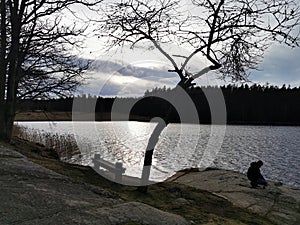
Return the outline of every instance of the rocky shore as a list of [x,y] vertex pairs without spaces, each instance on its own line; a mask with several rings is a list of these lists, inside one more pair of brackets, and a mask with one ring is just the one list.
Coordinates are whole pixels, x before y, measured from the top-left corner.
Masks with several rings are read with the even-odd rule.
[[75,181],[36,164],[28,160],[25,156],[6,147],[0,146],[0,224],[26,224],[30,225],[57,224],[95,224],[100,225],[127,224],[144,224],[155,225],[162,224],[185,225],[190,224],[188,221],[180,216],[165,212],[145,204],[137,202],[127,202],[121,199],[117,196],[100,188]]
[[293,224],[295,225],[300,224],[300,189],[293,187],[280,184],[282,183],[269,182],[269,185],[265,188],[261,187],[252,189],[247,178],[244,174],[237,172],[227,170],[215,169],[194,169],[192,170],[187,170],[179,172],[168,180],[170,182],[180,183],[194,187],[198,189],[205,190],[230,201],[235,205],[241,208],[247,209],[253,212],[268,218],[275,224],[281,225],[284,224]]
[[300,189],[272,183],[265,189],[251,189],[245,175],[231,171],[213,169],[205,170],[196,170],[196,169],[181,171],[164,183],[151,186],[147,195],[137,193],[133,188],[110,183],[101,178],[97,181],[97,174],[91,175],[93,171],[89,168],[64,164],[56,159],[49,159],[46,153],[31,147],[26,150],[31,149],[32,152],[25,156],[22,151],[15,151],[12,146],[0,145],[0,224],[96,224],[105,225],[122,224],[132,225],[147,224],[152,225],[212,224],[299,224],[300,209],[299,208]]

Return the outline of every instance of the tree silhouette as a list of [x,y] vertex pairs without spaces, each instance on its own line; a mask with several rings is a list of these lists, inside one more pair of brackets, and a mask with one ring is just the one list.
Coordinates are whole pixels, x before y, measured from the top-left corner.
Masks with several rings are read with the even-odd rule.
[[74,0],[67,1],[51,0],[1,0],[1,34],[0,57],[0,132],[0,140],[10,140],[15,116],[16,104],[18,98],[43,98],[57,96],[66,96],[78,86],[82,80],[81,74],[88,67],[88,62],[79,62],[75,55],[69,53],[76,47],[80,47],[80,41],[77,37],[84,32],[86,28],[73,25],[69,26],[63,23],[63,13],[73,5],[78,4],[90,8],[102,1]]
[[[276,125],[300,125],[300,103],[298,100],[300,97],[300,87],[291,87],[287,89],[283,87],[279,88],[268,84],[262,86],[255,84],[249,87],[247,84],[238,86],[233,85],[221,86],[222,87],[213,86],[191,87],[187,92],[195,104],[199,117],[201,123],[211,124],[210,108],[204,92],[218,93],[221,90],[224,96],[227,110],[227,124],[233,124]],[[174,94],[175,89],[154,88],[151,90],[146,91],[144,96],[139,98],[125,98],[117,99],[125,105],[131,104],[137,102],[131,110],[130,114],[130,118],[134,118],[143,121],[148,121],[154,117],[163,117],[166,111],[171,107],[169,102],[165,100]],[[18,107],[18,112],[25,112],[39,110],[50,112],[72,112],[72,104],[74,97],[65,98],[40,100],[25,99],[19,102]],[[116,98],[105,98],[87,95],[75,97],[82,100],[82,104],[86,104],[89,101],[97,102],[95,110],[96,114],[96,120],[103,120],[100,113],[111,114],[113,104]],[[178,116],[175,108],[172,108],[169,120],[175,123],[181,122]]]
[[[104,15],[99,22],[100,35],[108,38],[108,47],[122,46],[128,43],[132,48],[147,41],[160,51],[172,65],[169,71],[177,73],[180,78],[176,88],[187,90],[192,87],[195,79],[212,70],[216,70],[223,78],[229,77],[233,80],[248,80],[248,69],[255,69],[262,58],[265,50],[272,44],[276,42],[293,47],[299,46],[299,35],[300,11],[296,1],[292,0],[283,1],[265,0],[191,0],[193,10],[186,14],[180,9],[186,1],[172,0],[124,0],[109,2],[104,9]],[[142,181],[142,185],[147,185],[151,167],[154,148],[162,131],[169,122],[169,112],[160,120],[150,138],[146,149]],[[196,54],[202,54],[212,64],[195,73],[188,71],[188,64]],[[162,44],[170,42],[189,46],[192,54],[186,55],[174,55],[163,48]],[[178,58],[182,59],[181,63],[177,63]],[[140,189],[146,191],[147,187]]]

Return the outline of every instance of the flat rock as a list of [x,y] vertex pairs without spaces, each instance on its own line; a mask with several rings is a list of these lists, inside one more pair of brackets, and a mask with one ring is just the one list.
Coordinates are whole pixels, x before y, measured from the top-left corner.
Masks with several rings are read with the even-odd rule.
[[109,192],[93,186],[76,182],[64,176],[31,162],[25,157],[18,153],[0,145],[0,224],[8,224],[37,225],[50,224],[95,224],[108,225],[121,224],[129,222],[134,222],[151,225],[164,224],[184,225],[191,224],[186,220],[180,216],[165,212],[145,204],[134,202],[126,202]]
[[269,184],[265,189],[261,188],[253,189],[250,185],[249,181],[245,175],[237,172],[219,169],[199,169],[198,171],[192,170],[187,170],[176,173],[176,174],[167,180],[170,182],[175,182],[191,186],[199,189],[208,191],[216,195],[226,199],[233,203],[235,205],[242,208],[248,209],[254,212],[267,217],[275,224],[300,224],[300,189],[284,185],[280,186],[273,182],[269,182]]
[[188,200],[184,198],[179,198],[175,199],[176,200],[172,203],[175,205],[188,205],[192,203]]

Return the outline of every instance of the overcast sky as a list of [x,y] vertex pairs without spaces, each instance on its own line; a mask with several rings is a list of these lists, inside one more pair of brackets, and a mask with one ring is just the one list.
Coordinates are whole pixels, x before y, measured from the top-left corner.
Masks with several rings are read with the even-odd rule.
[[[80,92],[104,96],[142,96],[147,89],[149,90],[156,87],[174,87],[179,80],[178,75],[174,73],[170,73],[166,70],[173,69],[169,62],[156,50],[138,49],[131,50],[126,48],[113,51],[109,53],[103,51],[104,41],[93,37],[86,40],[86,48],[80,57],[94,59],[92,67],[87,74],[89,78],[84,86],[80,88]],[[250,80],[254,83],[264,84],[268,83],[272,85],[282,86],[284,84],[294,86],[300,86],[300,48],[296,48],[292,49],[285,46],[273,45],[265,52],[265,56],[257,71],[251,71]],[[223,85],[224,81],[218,80],[213,72],[211,72],[196,80],[197,85]],[[190,72],[196,72],[211,64],[205,58],[196,57],[189,65]],[[184,49],[180,47],[170,44],[162,46],[173,54],[178,54],[189,53],[189,49]]]

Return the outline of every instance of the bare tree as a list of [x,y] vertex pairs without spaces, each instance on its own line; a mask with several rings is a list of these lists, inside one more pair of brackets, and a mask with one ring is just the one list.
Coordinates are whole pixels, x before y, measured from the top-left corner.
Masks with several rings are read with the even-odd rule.
[[50,0],[1,0],[1,30],[0,63],[1,68],[0,77],[0,140],[10,140],[15,116],[17,98],[42,98],[66,95],[75,90],[82,80],[81,74],[88,67],[88,62],[79,61],[71,52],[73,48],[80,47],[80,42],[78,36],[83,34],[86,28],[85,26],[69,25],[63,21],[63,13],[68,11],[72,14],[71,6],[77,4],[91,9],[102,1],[92,0],[72,0],[68,1]]
[[21,46],[27,48],[23,66],[21,71],[22,75],[19,84],[17,95],[17,99],[33,99],[40,98],[42,99],[54,97],[64,97],[72,94],[81,83],[83,79],[82,72],[88,68],[89,61],[78,58],[78,56],[70,54],[70,49],[81,47],[82,43],[77,37],[83,33],[85,29],[76,29],[76,27],[60,27],[61,18],[56,17],[54,21],[45,20],[35,25],[35,31],[24,32],[22,38],[28,38],[33,37],[29,46]]
[[[132,47],[148,41],[165,56],[172,66],[169,71],[177,73],[180,78],[177,86],[186,90],[193,85],[193,80],[214,69],[221,77],[235,80],[248,80],[249,69],[256,69],[258,64],[262,59],[264,51],[273,43],[285,44],[291,47],[299,47],[299,35],[300,13],[299,6],[295,0],[278,1],[270,0],[191,0],[193,10],[185,14],[181,9],[181,0],[123,0],[108,3],[104,9],[105,16],[100,22],[99,31],[103,35],[108,37],[108,47],[121,46],[128,44]],[[162,131],[169,122],[167,113],[163,119],[155,128],[149,140],[145,155],[142,182],[146,186],[149,176],[154,148]],[[162,43],[177,41],[178,45],[190,46],[191,54],[179,56],[182,60],[180,64],[176,62],[179,57],[164,49]],[[188,72],[188,63],[198,54],[204,55],[212,64],[196,73]]]

